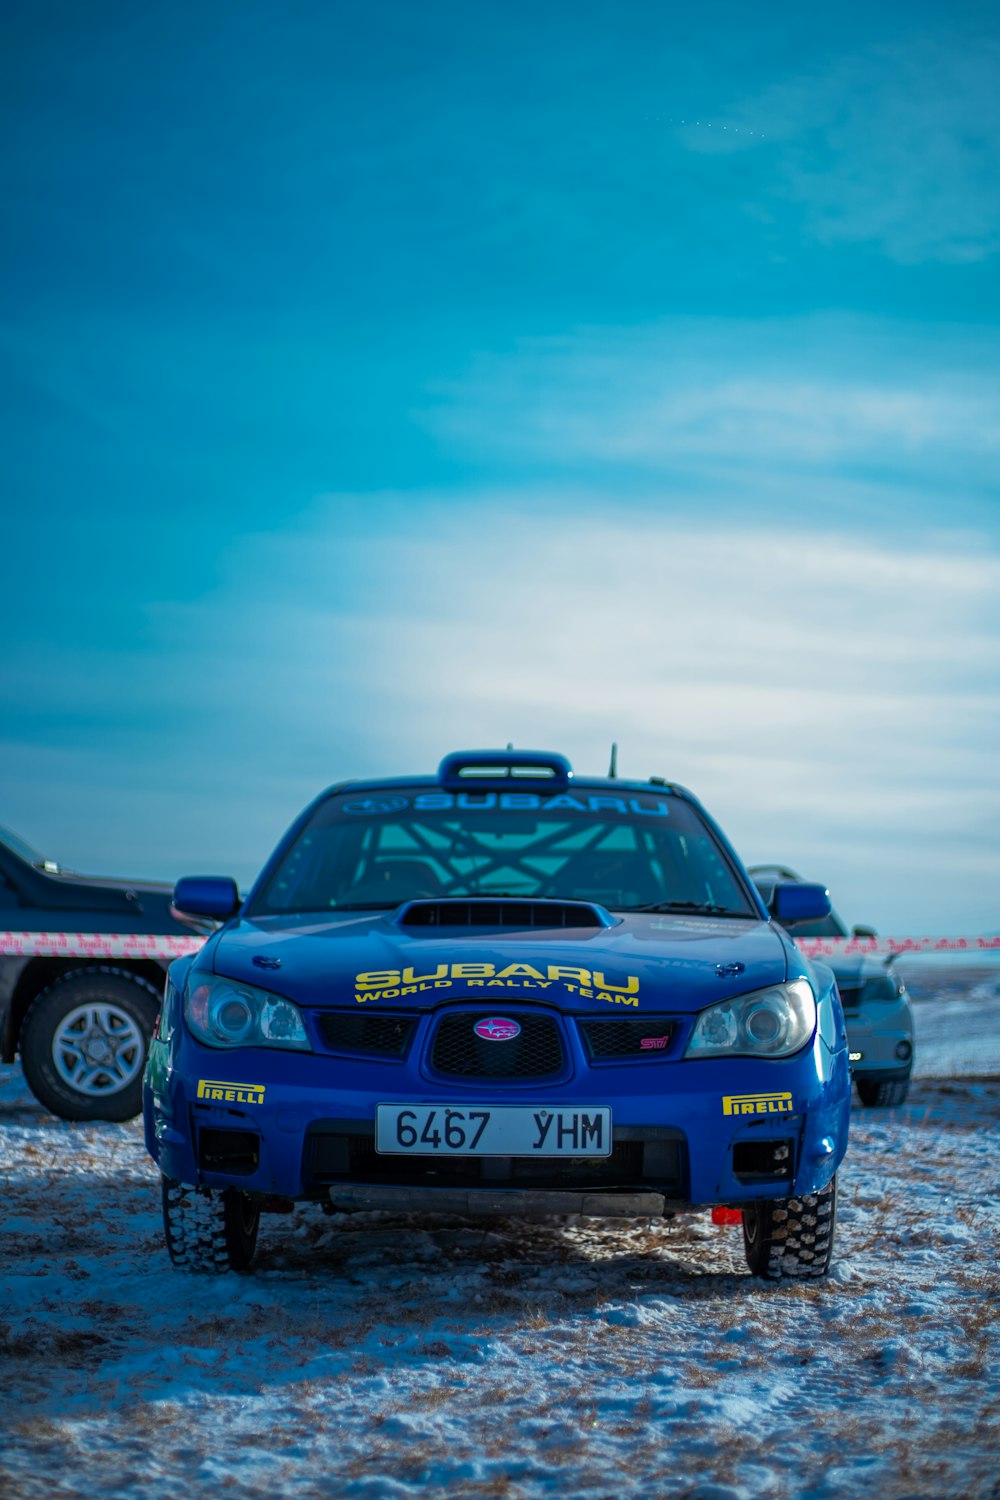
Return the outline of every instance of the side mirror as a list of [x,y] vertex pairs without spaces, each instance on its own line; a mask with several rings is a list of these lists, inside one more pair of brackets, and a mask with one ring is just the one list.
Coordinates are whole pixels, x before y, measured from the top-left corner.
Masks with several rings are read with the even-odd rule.
[[867,925],[854,925],[851,930],[852,937],[859,938],[876,938],[878,935],[876,929]]
[[173,904],[179,911],[189,914],[224,921],[234,915],[242,905],[236,881],[229,877],[185,877],[178,881],[174,889]]
[[828,890],[820,885],[801,882],[779,882],[775,886],[770,909],[774,917],[783,924],[820,920],[830,915],[831,905]]

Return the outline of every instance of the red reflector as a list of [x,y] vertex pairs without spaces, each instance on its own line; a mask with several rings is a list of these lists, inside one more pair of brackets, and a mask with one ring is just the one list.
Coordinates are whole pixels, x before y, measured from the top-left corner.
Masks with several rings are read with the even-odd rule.
[[718,1206],[711,1209],[711,1217],[712,1223],[719,1226],[730,1226],[742,1224],[742,1211]]

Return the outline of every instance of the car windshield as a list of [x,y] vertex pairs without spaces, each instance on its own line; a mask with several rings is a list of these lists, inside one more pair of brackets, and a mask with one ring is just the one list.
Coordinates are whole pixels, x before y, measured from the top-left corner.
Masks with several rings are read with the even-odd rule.
[[336,909],[391,909],[408,900],[472,897],[556,898],[595,902],[612,909],[662,909],[754,918],[757,914],[725,852],[693,806],[675,797],[625,792],[620,795],[574,788],[573,792],[547,796],[523,792],[398,792],[333,795],[319,805],[290,847],[266,874],[246,913],[251,916]]

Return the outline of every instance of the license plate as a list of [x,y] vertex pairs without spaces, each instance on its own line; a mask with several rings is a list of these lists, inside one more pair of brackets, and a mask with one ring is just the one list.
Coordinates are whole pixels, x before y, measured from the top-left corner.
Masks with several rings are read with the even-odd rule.
[[376,1150],[383,1154],[412,1154],[416,1155],[594,1157],[611,1155],[612,1146],[611,1109],[605,1107],[548,1109],[529,1106],[455,1107],[394,1104],[379,1104],[376,1113]]

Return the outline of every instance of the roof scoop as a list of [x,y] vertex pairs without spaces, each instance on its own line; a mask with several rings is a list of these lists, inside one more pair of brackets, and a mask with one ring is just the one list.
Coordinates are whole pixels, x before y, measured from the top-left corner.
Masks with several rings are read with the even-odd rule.
[[610,928],[618,922],[605,908],[595,903],[554,900],[503,899],[484,897],[462,899],[416,900],[401,905],[392,920],[401,927],[466,928],[479,927],[520,929],[537,928],[548,930],[562,928]]
[[498,785],[523,791],[550,792],[565,790],[573,776],[572,768],[566,756],[552,752],[507,749],[503,750],[463,751],[453,752],[445,757],[439,766],[437,780],[444,789],[455,791],[485,789],[495,789]]

